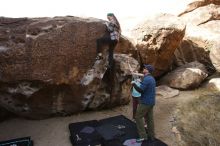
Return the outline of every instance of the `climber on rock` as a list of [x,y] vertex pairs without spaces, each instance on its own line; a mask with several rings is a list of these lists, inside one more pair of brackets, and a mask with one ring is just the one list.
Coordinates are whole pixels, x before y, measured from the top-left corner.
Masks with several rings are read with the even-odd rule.
[[101,52],[101,47],[106,44],[109,46],[108,52],[109,52],[108,60],[109,62],[108,66],[110,69],[113,65],[113,61],[114,61],[113,57],[113,53],[116,46],[119,40],[121,32],[121,28],[119,23],[117,19],[113,13],[108,13],[107,16],[107,18],[109,21],[105,23],[107,27],[109,34],[108,36],[104,36],[98,39],[97,40],[97,54],[96,60],[99,60],[103,58],[103,56]]

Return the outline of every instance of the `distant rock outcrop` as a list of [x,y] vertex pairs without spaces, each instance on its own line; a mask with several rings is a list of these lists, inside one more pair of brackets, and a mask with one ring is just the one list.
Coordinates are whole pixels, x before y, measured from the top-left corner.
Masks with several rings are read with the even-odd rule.
[[[41,18],[27,19],[29,18],[0,18],[0,106],[18,115],[38,119],[59,115],[63,116],[92,108],[92,109],[105,108],[127,103],[129,99],[128,93],[124,90],[129,90],[129,84],[126,83],[129,74],[124,72],[121,67],[121,58],[125,58],[130,61],[133,67],[139,67],[138,62],[125,55],[116,58],[114,69],[105,73],[101,70],[96,69],[96,73],[103,76],[95,76],[88,85],[82,84],[83,77],[93,68],[96,55],[96,39],[106,34],[106,28],[103,20],[91,18],[85,19],[70,16],[68,17]],[[118,44],[117,52],[125,52],[132,49],[132,43],[123,37]],[[101,102],[94,105],[97,99]],[[101,63],[102,69],[106,62]]]
[[220,62],[218,58],[219,58],[219,43],[220,35],[219,30],[220,22],[219,18],[220,14],[220,1],[214,0],[205,0],[201,1],[196,1],[195,4],[197,3],[201,3],[204,5],[200,6],[196,6],[193,10],[195,11],[189,11],[180,17],[183,21],[187,23],[186,31],[184,39],[179,48],[176,50],[175,55],[175,59],[174,63],[178,66],[179,66],[188,62],[194,61],[198,61],[204,64],[208,70],[210,75],[211,74],[216,71],[215,70],[219,71]]
[[189,4],[188,3],[188,8],[183,12],[178,15],[179,16],[181,16],[188,13],[193,11],[201,7],[203,7],[211,4],[220,5],[220,1],[218,0],[198,0],[200,1],[196,0],[195,1]]
[[198,26],[208,23],[212,21],[220,20],[220,5],[216,5],[212,4],[213,5],[207,5],[203,7],[198,8],[192,12],[190,12],[182,16],[181,15],[181,19],[187,22]]

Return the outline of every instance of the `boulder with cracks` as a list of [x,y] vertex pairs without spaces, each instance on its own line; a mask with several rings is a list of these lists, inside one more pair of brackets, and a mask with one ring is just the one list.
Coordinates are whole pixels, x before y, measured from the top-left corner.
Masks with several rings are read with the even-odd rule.
[[[129,60],[133,63],[133,68],[138,68],[139,65],[137,61],[126,55],[115,55],[115,66],[111,69],[106,69],[107,59],[95,63],[96,51],[96,39],[107,34],[104,22],[105,21],[93,18],[83,18],[70,17],[38,18],[0,18],[0,106],[17,115],[34,119],[41,119],[56,116],[64,116],[90,109],[96,109],[107,108],[128,103],[129,99],[128,92],[130,85],[128,79],[129,79],[128,65],[122,61]],[[128,50],[132,50],[132,43],[123,37],[119,42],[117,49],[119,53]],[[89,80],[85,80],[86,75],[90,75]],[[103,45],[103,52],[105,52],[106,47]],[[108,55],[104,53],[107,58]]]

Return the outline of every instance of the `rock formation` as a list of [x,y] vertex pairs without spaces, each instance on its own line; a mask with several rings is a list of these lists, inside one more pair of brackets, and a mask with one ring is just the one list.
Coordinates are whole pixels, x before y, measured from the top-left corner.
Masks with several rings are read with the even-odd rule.
[[[107,62],[98,62],[98,67],[94,65],[96,54],[96,39],[106,34],[106,28],[102,20],[92,18],[84,19],[76,17],[55,17],[53,18],[35,18],[31,19],[25,18],[0,18],[0,102],[0,106],[18,115],[30,118],[39,119],[59,115],[63,116],[89,109],[105,108],[128,103],[129,99],[129,85],[127,81],[129,73],[121,69],[126,67],[121,66],[123,58],[130,61],[134,68],[138,68],[139,65],[137,61],[125,55],[119,55],[115,61],[115,67],[111,70],[102,70]],[[132,45],[126,38],[122,38],[118,45],[117,52],[132,50]],[[88,84],[82,84],[84,78],[92,68],[97,72],[92,72],[92,76],[94,76]]]
[[198,0],[200,1],[195,1],[189,4],[188,3],[188,8],[183,12],[178,15],[179,16],[181,16],[188,13],[193,11],[201,7],[203,7],[211,4],[220,5],[220,1],[218,0]]
[[219,20],[218,20],[220,12],[220,8],[219,1],[211,0],[206,0],[204,1],[199,1],[199,3],[203,3],[205,4],[201,7],[197,7],[193,10],[195,11],[188,12],[181,16],[180,18],[187,23],[186,32],[184,37],[184,41],[181,43],[180,47],[176,50],[175,55],[175,59],[174,63],[178,66],[185,63],[193,61],[198,61],[204,64],[208,70],[210,75],[211,74],[216,71],[215,70],[216,68],[219,72],[219,62],[218,58],[219,50],[219,43],[218,43],[220,38],[219,31],[218,27],[220,26]]
[[201,41],[197,40],[196,42],[192,40],[185,38],[182,42],[180,46],[175,50],[174,55],[175,55],[173,64],[174,66],[173,68],[179,67],[185,64],[195,61],[197,61],[205,65],[207,70],[209,71],[209,74],[213,73],[215,70],[214,66],[213,66],[209,56],[210,52],[206,47],[206,44]]
[[198,62],[192,62],[187,64],[186,64],[180,67],[179,67],[166,75],[160,80],[161,84],[165,84],[171,87],[179,89],[192,89],[198,87],[204,79],[208,76],[207,71],[204,65]]

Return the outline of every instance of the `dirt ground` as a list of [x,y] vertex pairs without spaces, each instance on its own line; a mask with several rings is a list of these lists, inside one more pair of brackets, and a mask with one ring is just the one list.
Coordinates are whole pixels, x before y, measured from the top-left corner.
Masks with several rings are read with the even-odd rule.
[[[17,118],[11,119],[0,123],[0,141],[5,140],[22,137],[30,136],[33,141],[35,146],[71,146],[69,138],[69,132],[68,127],[69,123],[72,123],[82,121],[92,120],[97,119],[97,120],[113,116],[122,114],[131,119],[132,104],[127,105],[107,110],[99,111],[86,112],[68,117],[59,117],[43,120],[29,120]],[[173,114],[178,105],[191,98],[197,96],[201,92],[193,91],[181,91],[179,95],[175,97],[171,98],[165,98],[157,96],[157,101],[154,112],[156,137],[160,139],[166,143],[170,146],[177,146],[176,136],[172,132],[172,128]]]

